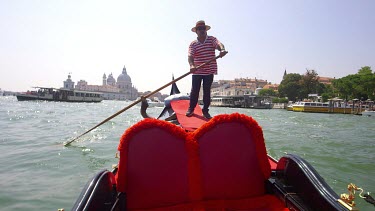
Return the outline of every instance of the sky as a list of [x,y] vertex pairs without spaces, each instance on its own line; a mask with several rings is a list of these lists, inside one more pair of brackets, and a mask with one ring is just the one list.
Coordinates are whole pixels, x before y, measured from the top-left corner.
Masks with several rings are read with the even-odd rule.
[[[0,0],[0,89],[10,91],[25,91],[34,86],[39,86],[60,88],[70,72],[73,81],[84,80],[93,85],[101,85],[103,75],[112,73],[116,80],[125,66],[134,86],[140,91],[153,91],[171,81],[173,76],[178,77],[190,71],[187,59],[188,46],[197,36],[190,30],[198,20],[205,20],[211,27],[207,34],[214,36],[224,44],[229,53],[225,57],[218,60],[219,70],[214,80],[242,78],[256,78],[279,84],[284,72],[304,74],[308,68],[316,71],[320,76],[340,78],[352,74],[356,74],[361,67],[370,66],[374,72],[375,66],[375,0],[256,0],[191,0],[187,1],[169,0],[122,0],[116,1],[80,0]],[[191,75],[176,82],[181,91],[187,93],[191,87]],[[161,93],[168,93],[170,89],[166,88]]]

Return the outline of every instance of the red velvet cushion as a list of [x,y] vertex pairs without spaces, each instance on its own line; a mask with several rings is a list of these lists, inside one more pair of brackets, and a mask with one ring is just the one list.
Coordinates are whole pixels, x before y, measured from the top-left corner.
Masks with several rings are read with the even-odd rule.
[[238,114],[224,115],[215,117],[209,124],[205,125],[194,134],[198,141],[202,179],[202,194],[204,199],[235,199],[253,196],[259,196],[265,194],[265,181],[270,175],[270,167],[267,156],[263,137],[262,130],[252,118]]
[[128,209],[139,208],[148,208],[172,205],[189,201],[188,158],[185,142],[186,138],[182,130],[179,135],[176,135],[178,128],[174,125],[168,124],[155,120],[152,121],[146,120],[141,125],[142,130],[138,130],[136,125],[135,130],[130,132],[124,138],[124,143],[119,147],[120,153],[120,158],[119,171],[117,177],[119,191],[126,192],[127,202]]

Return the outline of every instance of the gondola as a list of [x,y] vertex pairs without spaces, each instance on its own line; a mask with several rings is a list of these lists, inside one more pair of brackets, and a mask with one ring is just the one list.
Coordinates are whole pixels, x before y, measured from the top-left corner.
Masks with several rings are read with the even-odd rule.
[[[147,104],[143,103],[141,107],[141,113],[144,119],[127,129],[120,139],[118,150],[120,155],[118,165],[111,170],[103,170],[98,173],[86,184],[72,209],[77,211],[84,210],[224,210],[335,210],[349,210],[353,208],[342,200],[307,161],[297,155],[287,154],[277,160],[267,154],[262,129],[252,117],[238,113],[218,115],[209,120],[203,117],[199,105],[195,110],[195,114],[191,117],[185,116],[189,100],[180,94],[176,86],[171,92],[172,97],[166,100],[167,105],[158,118],[152,118],[147,113]],[[168,118],[161,118],[167,114]]]

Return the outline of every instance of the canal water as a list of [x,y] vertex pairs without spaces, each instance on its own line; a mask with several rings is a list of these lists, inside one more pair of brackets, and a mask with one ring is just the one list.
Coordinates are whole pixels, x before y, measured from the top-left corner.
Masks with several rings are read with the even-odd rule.
[[[112,164],[118,163],[115,155],[119,138],[126,128],[142,119],[139,112],[140,106],[135,106],[84,136],[69,147],[64,147],[63,143],[71,140],[94,126],[103,120],[130,104],[130,102],[118,101],[104,101],[96,104],[84,103],[42,102],[18,102],[15,97],[0,97],[0,204],[1,210],[56,210],[60,208],[70,210],[86,182],[98,172],[103,169],[110,169]],[[268,153],[278,159],[286,153],[297,154],[309,162],[338,194],[347,192],[346,188],[349,183],[354,183],[375,195],[375,118],[353,115],[333,114],[300,113],[277,109],[266,110],[223,108],[212,107],[210,111],[211,115],[238,112],[252,116],[260,125],[263,129]],[[361,210],[374,210],[373,206],[359,198],[355,201]],[[161,112],[162,108],[150,108],[149,113],[155,117]]]

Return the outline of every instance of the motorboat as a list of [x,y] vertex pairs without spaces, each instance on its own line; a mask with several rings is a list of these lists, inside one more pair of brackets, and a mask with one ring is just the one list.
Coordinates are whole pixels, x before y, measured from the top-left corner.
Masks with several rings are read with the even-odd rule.
[[354,103],[350,104],[343,102],[330,100],[329,102],[315,102],[305,101],[293,103],[291,107],[293,111],[298,112],[323,113],[330,113],[351,114],[357,114],[365,110],[367,106],[363,105],[353,104]]
[[366,110],[361,113],[362,116],[366,116],[375,117],[375,111],[373,110]]

